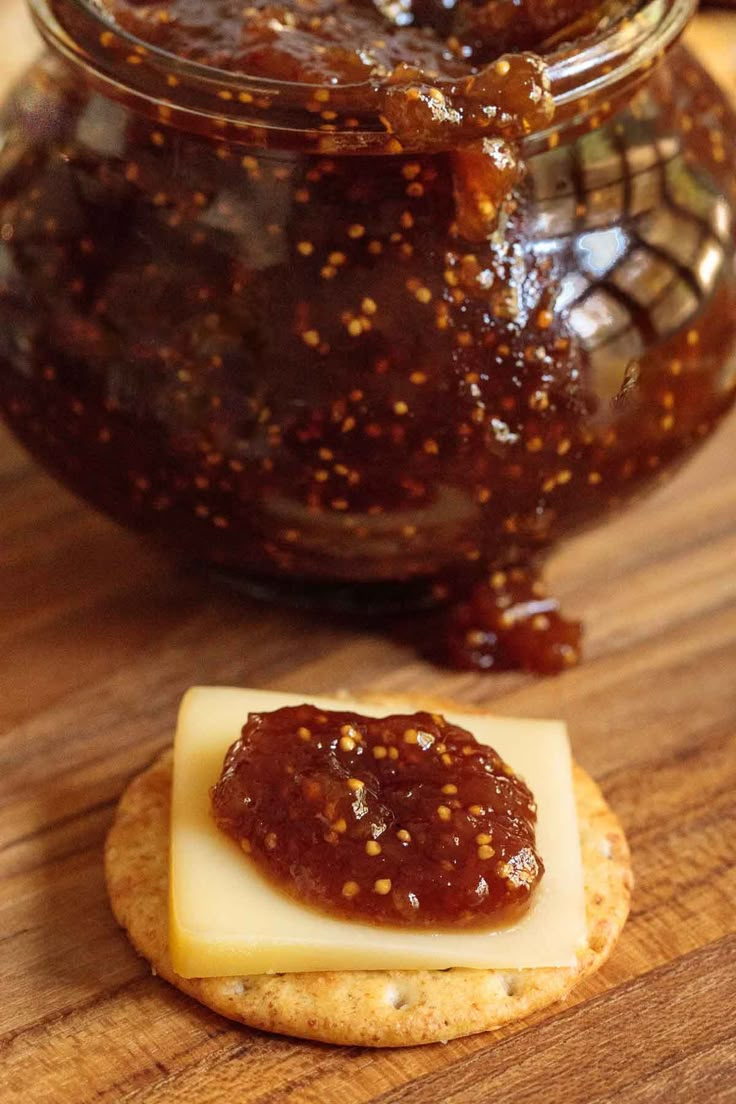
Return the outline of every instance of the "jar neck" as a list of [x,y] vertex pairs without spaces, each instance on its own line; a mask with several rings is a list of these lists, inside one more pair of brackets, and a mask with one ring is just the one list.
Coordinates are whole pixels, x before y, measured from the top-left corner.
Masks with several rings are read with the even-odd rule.
[[[333,86],[278,81],[229,72],[183,59],[143,42],[124,30],[94,0],[29,0],[33,18],[50,47],[84,73],[85,79],[101,93],[146,116],[186,131],[233,143],[252,146],[296,147],[322,153],[386,153],[386,128],[381,118],[383,88],[371,82]],[[645,0],[613,21],[608,28],[582,42],[563,45],[545,57],[555,110],[553,125],[524,139],[532,145],[546,141],[555,130],[579,123],[596,114],[601,105],[628,99],[678,37],[696,9],[697,0]],[[403,142],[402,152],[422,153],[429,147]],[[324,120],[325,99],[329,99],[329,123]]]

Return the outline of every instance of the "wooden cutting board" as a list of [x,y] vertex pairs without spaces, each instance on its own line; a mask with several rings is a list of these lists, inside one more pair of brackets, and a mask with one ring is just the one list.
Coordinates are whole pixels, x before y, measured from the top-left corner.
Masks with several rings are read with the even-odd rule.
[[[653,499],[566,549],[551,564],[550,578],[569,609],[588,623],[586,663],[556,680],[539,681],[520,675],[478,676],[437,671],[377,632],[354,633],[348,623],[248,604],[167,562],[57,488],[0,432],[0,1102],[47,1104],[135,1101],[206,1104],[417,1104],[531,1101],[558,1104],[725,1104],[736,1100],[736,738],[736,422],[733,417],[688,469]],[[562,716],[568,721],[577,756],[599,781],[621,816],[632,843],[637,883],[630,922],[608,966],[555,1012],[502,1032],[414,1050],[377,1052],[294,1042],[235,1027],[154,978],[117,929],[105,901],[101,856],[104,836],[124,782],[170,740],[178,697],[190,683],[245,683],[297,691],[429,690],[514,715]],[[692,41],[736,89],[736,17],[708,14],[693,27]],[[16,2],[0,6],[3,79],[34,47]]]

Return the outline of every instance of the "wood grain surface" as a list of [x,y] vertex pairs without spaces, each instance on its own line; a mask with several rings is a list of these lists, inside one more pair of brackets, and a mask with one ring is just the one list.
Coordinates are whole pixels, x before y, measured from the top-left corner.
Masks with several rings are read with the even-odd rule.
[[[716,1104],[736,1101],[736,753],[736,421],[732,418],[691,465],[654,498],[562,551],[550,564],[550,578],[570,611],[586,618],[588,628],[585,664],[555,680],[539,681],[520,675],[478,676],[437,671],[378,631],[355,632],[348,623],[250,604],[222,591],[188,568],[174,566],[73,499],[36,468],[5,434],[0,433],[0,1096],[1,1104],[80,1104],[123,1101],[284,1104],[402,1104],[540,1101],[549,1104]],[[210,682],[310,691],[429,690],[514,715],[562,716],[568,721],[577,757],[600,782],[630,835],[637,880],[632,916],[612,960],[560,1009],[502,1032],[414,1050],[380,1052],[306,1044],[241,1029],[207,1011],[150,975],[114,924],[103,890],[102,843],[125,781],[170,741],[178,697],[189,684]],[[736,18],[710,13],[695,25],[691,40],[736,89]],[[3,81],[34,47],[25,19],[15,3],[0,6]]]

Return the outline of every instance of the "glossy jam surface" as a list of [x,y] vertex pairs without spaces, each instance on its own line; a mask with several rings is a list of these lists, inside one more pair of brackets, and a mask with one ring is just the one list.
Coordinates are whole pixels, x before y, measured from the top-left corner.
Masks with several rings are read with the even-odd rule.
[[532,573],[519,567],[512,567],[505,571],[496,571],[476,584],[465,599],[457,602],[451,612],[444,636],[447,642],[446,660],[454,667],[487,671],[519,668],[546,674],[557,674],[578,663],[581,652],[582,627],[579,622],[566,620],[561,614],[558,601],[547,595],[543,585]]
[[[369,0],[293,0],[284,4],[262,3],[244,7],[230,0],[213,12],[198,0],[172,0],[167,4],[142,5],[124,0],[109,5],[115,24],[172,55],[247,75],[250,80],[261,78],[314,87],[311,123],[325,134],[360,126],[363,93],[373,93],[386,151],[394,154],[405,146],[431,148],[491,137],[513,140],[549,124],[553,111],[545,64],[538,55],[517,47],[527,39],[541,43],[541,36],[525,34],[523,18],[519,23],[520,38],[499,35],[480,24],[492,8],[499,15],[503,5],[494,0],[486,9],[462,0],[453,11],[437,2],[371,4]],[[573,16],[576,3],[587,10],[591,28],[604,17],[583,0],[570,0],[570,10],[564,6],[554,14],[557,21]],[[279,96],[255,97],[262,105],[278,109]],[[346,95],[354,87],[353,111],[345,111]],[[507,145],[503,157],[513,159],[516,151]],[[534,0],[521,10],[535,12]],[[509,52],[502,52],[507,37]]]
[[525,911],[544,870],[535,848],[536,807],[529,789],[492,750],[440,716],[423,712],[375,719],[350,712],[326,712],[304,705],[249,716],[241,736],[226,755],[222,775],[212,792],[212,810],[218,826],[237,841],[265,875],[300,901],[343,916],[390,925],[446,927],[484,927],[512,921]]
[[457,80],[480,71],[504,52],[539,48],[556,33],[566,30],[573,36],[596,25],[603,16],[602,5],[594,0],[522,0],[490,0],[486,4],[465,0],[256,0],[220,0],[215,9],[201,0],[163,0],[144,4],[136,0],[106,0],[105,6],[118,24],[142,40],[182,57],[231,71],[282,80],[334,84],[381,80],[404,82],[409,71],[422,73],[428,80]]
[[585,122],[524,148],[524,174],[508,160],[505,139],[491,138],[435,153],[340,156],[280,148],[278,132],[261,148],[239,146],[216,127],[200,138],[142,114],[85,87],[75,73],[49,62],[32,71],[4,111],[0,175],[0,408],[17,434],[48,468],[94,505],[168,547],[231,575],[368,584],[425,580],[438,597],[459,598],[445,654],[462,665],[556,671],[578,659],[579,636],[533,588],[537,561],[557,542],[653,486],[708,435],[734,400],[736,292],[733,227],[734,179],[728,161],[736,126],[720,92],[686,53],[679,51],[653,71],[629,103],[602,102]]

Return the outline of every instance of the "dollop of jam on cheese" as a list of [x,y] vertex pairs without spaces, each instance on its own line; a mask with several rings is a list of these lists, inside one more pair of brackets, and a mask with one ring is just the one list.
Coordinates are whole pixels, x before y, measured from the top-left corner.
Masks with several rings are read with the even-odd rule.
[[239,843],[265,876],[301,902],[341,916],[393,926],[486,928],[515,920],[525,911],[543,874],[543,863],[535,848],[536,808],[532,793],[492,749],[477,742],[471,733],[428,711],[373,719],[353,712],[327,712],[306,704],[250,715],[237,742],[228,751],[220,779],[212,790],[212,809],[217,826]]

